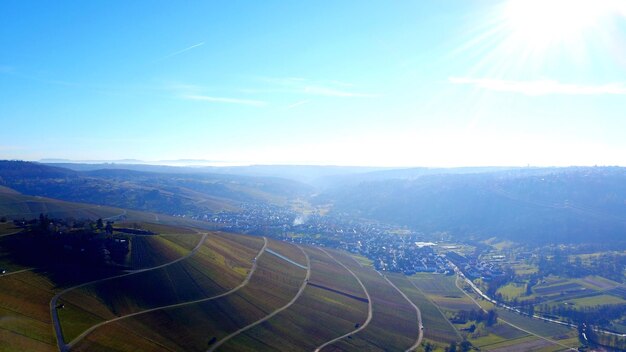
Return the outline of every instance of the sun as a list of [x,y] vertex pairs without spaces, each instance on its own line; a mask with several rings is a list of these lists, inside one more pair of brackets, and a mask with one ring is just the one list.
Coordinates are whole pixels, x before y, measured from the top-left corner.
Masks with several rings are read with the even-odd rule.
[[595,30],[598,26],[602,25],[601,21],[603,17],[613,12],[616,6],[615,1],[609,0],[509,0],[503,5],[501,17],[505,31],[507,31],[512,44],[527,46],[536,50],[542,50],[557,45],[581,42],[589,31]]

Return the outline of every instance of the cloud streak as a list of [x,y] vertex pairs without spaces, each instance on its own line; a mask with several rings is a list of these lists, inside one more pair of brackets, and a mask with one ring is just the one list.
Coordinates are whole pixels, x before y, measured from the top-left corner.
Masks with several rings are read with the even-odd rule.
[[277,93],[288,93],[315,96],[320,96],[342,98],[374,98],[380,95],[376,94],[357,92],[352,90],[354,84],[337,81],[312,81],[304,78],[298,77],[270,78],[266,77],[261,80],[281,88],[246,90],[250,92]]
[[203,95],[183,95],[182,98],[187,100],[202,101],[216,103],[221,103],[243,105],[260,107],[268,104],[264,101],[256,100],[241,99],[235,98],[223,97],[219,97]]
[[369,97],[377,97],[377,95],[365,93],[360,93],[343,90],[321,86],[305,86],[303,89],[303,93],[311,95],[327,96],[332,97],[362,97],[360,98]]
[[530,96],[555,95],[626,95],[626,86],[622,83],[615,83],[599,85],[591,85],[571,84],[563,83],[553,80],[520,81],[480,78],[454,77],[450,77],[448,81],[454,84],[471,85],[477,88],[494,91],[518,93]]
[[286,110],[290,110],[305,104],[307,104],[311,101],[309,100],[303,100],[296,102],[287,106],[285,109]]
[[204,45],[205,43],[206,42],[201,42],[185,48],[169,54],[161,58],[159,61],[162,60],[168,59],[172,57],[176,56],[191,50]]

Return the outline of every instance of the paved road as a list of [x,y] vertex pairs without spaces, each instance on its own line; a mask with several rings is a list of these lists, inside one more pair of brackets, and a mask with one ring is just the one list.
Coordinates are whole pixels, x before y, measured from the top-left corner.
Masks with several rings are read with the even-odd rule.
[[[307,253],[299,246],[298,247],[302,252],[305,256],[307,265],[306,268],[307,272],[305,278],[296,295],[284,306],[274,311],[268,315],[261,319],[242,328],[241,328],[225,337],[214,344],[208,351],[209,352],[213,351],[226,342],[235,336],[268,320],[277,314],[287,309],[294,304],[301,295],[306,287],[311,273],[310,266],[310,259]],[[296,265],[300,267],[296,262],[289,261]],[[267,250],[268,252],[271,250]]]
[[418,322],[418,337],[415,343],[404,352],[410,352],[415,350],[420,344],[423,338],[423,325],[422,321],[421,312],[419,308],[408,298],[404,292],[403,292],[383,274],[383,277],[397,292],[401,294],[406,301],[415,309]]
[[[220,298],[231,294],[246,286],[257,268],[257,260],[255,260],[249,272],[244,281],[234,288],[228,291],[218,295],[196,300],[164,306],[154,308],[130,314],[105,321],[93,326],[67,344],[68,349],[72,347],[81,340],[96,329],[104,325],[124,319],[160,310],[164,309],[181,307],[192,304],[200,303]],[[258,259],[266,250],[268,242],[266,237],[263,237],[264,242],[263,246],[255,257]]]
[[186,255],[173,261],[154,267],[136,270],[132,272],[83,283],[66,289],[56,294],[50,301],[50,312],[59,351],[64,352],[68,351],[69,348],[64,339],[61,326],[58,315],[57,306],[58,299],[64,294],[72,290],[93,284],[140,273],[158,269],[168,266],[183,260],[195,254],[201,247],[209,233],[205,233],[197,245]]
[[[371,297],[369,293],[364,285],[360,279],[354,272],[341,262],[334,257],[332,255],[322,248],[318,248],[323,252],[329,257],[349,272],[357,281],[363,290],[368,300],[368,315],[366,321],[358,328],[350,332],[336,338],[330,340],[321,345],[315,349],[315,352],[319,352],[319,351],[327,346],[347,337],[357,333],[365,328],[370,322],[373,316],[372,301]],[[360,264],[357,260],[357,264],[361,265]]]
[[274,251],[270,249],[267,249],[267,252],[272,254],[294,265],[306,270],[308,269],[307,267],[296,262]]

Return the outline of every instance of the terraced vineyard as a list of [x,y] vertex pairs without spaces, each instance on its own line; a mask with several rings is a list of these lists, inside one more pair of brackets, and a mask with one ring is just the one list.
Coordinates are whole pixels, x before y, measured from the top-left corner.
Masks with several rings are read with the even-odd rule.
[[[369,263],[342,251],[296,245],[264,238],[213,232],[203,234],[182,231],[176,234],[131,237],[130,269],[113,276],[95,279],[72,286],[63,286],[47,277],[47,273],[21,267],[0,278],[0,350],[65,351],[263,351],[397,351],[422,350],[427,343],[439,351],[452,342],[458,343],[467,338],[476,347],[492,351],[561,350],[578,345],[576,333],[567,328],[546,323],[540,327],[536,321],[505,311],[499,314],[505,318],[495,325],[483,328],[480,335],[470,335],[462,331],[468,326],[450,323],[450,317],[460,310],[478,309],[476,298],[460,289],[454,276],[420,274],[408,277],[400,274],[383,274],[375,271]],[[157,225],[158,231],[173,232],[176,228]]]

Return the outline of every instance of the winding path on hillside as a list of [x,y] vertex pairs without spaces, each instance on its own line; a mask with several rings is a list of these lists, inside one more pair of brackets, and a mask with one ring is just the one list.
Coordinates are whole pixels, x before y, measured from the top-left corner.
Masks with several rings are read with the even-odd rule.
[[434,303],[421,288],[417,286],[413,280],[408,279],[408,280],[412,285],[414,287],[423,295],[425,299],[429,301],[437,310],[452,329],[457,335],[460,341],[464,338],[463,337],[458,330],[454,325],[447,317],[446,319],[446,314],[441,310],[440,306]]
[[418,337],[415,342],[412,346],[405,350],[405,352],[410,352],[415,350],[420,344],[423,338],[423,325],[422,321],[421,312],[419,308],[407,297],[405,293],[400,290],[396,285],[387,278],[384,274],[383,277],[405,300],[415,309],[418,323]]
[[264,244],[257,254],[250,270],[246,277],[239,285],[228,291],[217,295],[196,300],[158,307],[118,317],[105,321],[93,326],[67,344],[68,349],[72,347],[77,343],[96,329],[104,325],[132,317],[160,310],[172,308],[176,308],[188,305],[214,300],[234,293],[247,285],[252,277],[257,268],[258,259],[266,250],[268,242],[267,238],[263,236]]
[[[323,252],[329,257],[349,272],[357,281],[363,290],[368,300],[368,315],[366,320],[361,326],[354,330],[350,332],[328,341],[316,348],[314,352],[318,352],[327,346],[347,337],[357,333],[367,327],[371,320],[372,320],[373,314],[372,300],[370,295],[365,286],[357,275],[350,269],[344,264],[338,260],[325,250],[322,248],[318,248]],[[359,264],[358,261],[354,260]]]
[[[279,308],[263,318],[244,327],[239,329],[218,341],[210,348],[209,347],[208,352],[213,351],[226,342],[237,335],[266,321],[270,319],[279,313],[287,309],[293,305],[301,295],[306,287],[311,273],[311,266],[310,259],[307,253],[299,246],[296,246],[301,250],[304,255],[306,259],[306,274],[301,286],[295,296],[283,307]],[[293,260],[288,260],[288,262],[301,268],[301,265],[292,261]],[[287,258],[281,255],[280,258],[287,259]]]
[[204,233],[198,244],[186,255],[167,263],[160,265],[154,267],[136,270],[128,273],[91,281],[68,288],[56,294],[50,301],[50,312],[59,351],[64,352],[68,351],[69,347],[65,342],[63,335],[61,326],[58,315],[57,304],[59,298],[64,294],[72,290],[80,288],[85,286],[102,282],[122,277],[138,274],[140,273],[158,269],[174,264],[188,258],[196,253],[204,243],[209,233]]

